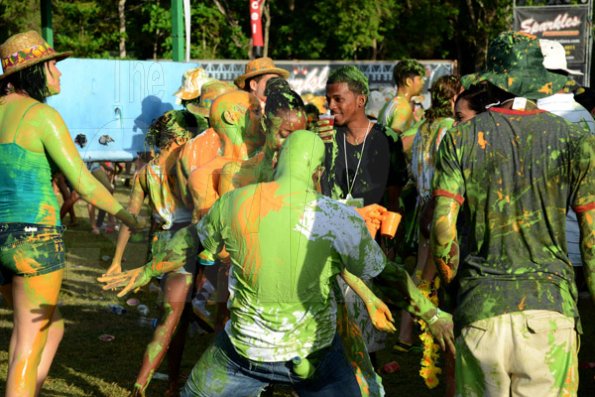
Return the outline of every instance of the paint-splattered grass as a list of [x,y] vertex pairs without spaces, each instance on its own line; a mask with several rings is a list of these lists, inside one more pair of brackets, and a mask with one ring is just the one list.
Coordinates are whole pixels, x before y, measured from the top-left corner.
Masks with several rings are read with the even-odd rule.
[[[134,308],[127,307],[124,300],[116,298],[114,293],[104,293],[95,280],[109,265],[110,261],[102,261],[103,256],[113,256],[116,234],[96,236],[91,233],[87,218],[86,204],[79,202],[76,207],[79,225],[66,231],[67,265],[60,301],[60,309],[66,321],[66,333],[41,396],[54,397],[86,396],[99,397],[127,397],[137,374],[144,349],[151,336],[152,330],[138,325],[139,316]],[[379,365],[395,360],[402,366],[400,372],[383,375],[387,396],[412,395],[419,397],[444,396],[444,380],[442,376],[440,386],[431,391],[426,388],[418,374],[420,354],[396,354],[387,349],[378,354]],[[580,361],[585,362],[595,362],[595,311],[589,299],[581,299],[580,306],[585,333],[581,343]],[[8,356],[7,349],[12,327],[12,312],[0,304],[0,395],[4,395]],[[182,373],[187,375],[199,356],[211,340],[210,335],[192,335],[187,342],[183,363]],[[124,268],[133,268],[143,263],[147,245],[146,232],[134,236],[126,251]],[[579,396],[595,396],[595,369],[580,369],[581,385]],[[149,307],[151,317],[158,314],[158,293],[148,288],[135,296]],[[147,390],[147,397],[163,397],[165,390],[166,382],[154,379]],[[121,316],[111,313],[108,309],[109,305],[118,303],[126,307],[127,313]],[[124,204],[127,200],[128,188],[118,188],[117,197]],[[275,389],[269,396],[284,397],[292,396],[288,390]],[[113,342],[104,342],[98,339],[103,333],[115,336]],[[165,362],[158,371],[166,373]]]

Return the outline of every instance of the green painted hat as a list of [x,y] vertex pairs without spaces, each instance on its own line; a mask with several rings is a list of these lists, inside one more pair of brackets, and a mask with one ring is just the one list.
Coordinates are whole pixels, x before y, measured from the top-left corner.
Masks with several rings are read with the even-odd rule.
[[554,94],[564,87],[568,78],[562,75],[550,72],[543,66],[543,57],[538,38],[529,34],[509,31],[501,33],[498,37],[491,41],[488,49],[486,71],[463,76],[461,80],[464,86],[468,88],[472,85],[487,81],[505,91],[517,96],[537,99]]

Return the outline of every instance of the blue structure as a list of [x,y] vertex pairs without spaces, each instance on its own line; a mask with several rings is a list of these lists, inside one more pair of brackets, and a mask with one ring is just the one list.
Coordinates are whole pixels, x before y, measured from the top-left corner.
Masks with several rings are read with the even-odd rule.
[[59,63],[59,69],[63,74],[61,79],[62,89],[60,95],[48,97],[48,104],[57,109],[64,119],[74,140],[78,134],[84,134],[87,144],[79,150],[84,161],[108,160],[115,161],[131,161],[140,153],[148,151],[144,144],[144,135],[151,122],[166,111],[173,109],[182,109],[176,102],[173,93],[177,91],[181,84],[184,71],[198,66],[193,63],[162,61],[103,60],[69,58]]
[[[191,63],[162,60],[156,61],[82,59],[68,58],[60,63],[62,90],[60,94],[48,98],[48,103],[59,111],[66,123],[74,141],[80,142],[77,136],[84,135],[87,144],[79,150],[84,161],[131,161],[141,153],[148,151],[144,144],[144,136],[150,124],[166,111],[181,108],[173,94],[181,87],[183,74],[186,70],[201,67],[205,69],[209,76],[220,80],[231,81],[244,72],[246,61],[218,60],[198,60]],[[308,92],[324,96],[326,80],[330,71],[334,68],[347,64],[356,64],[370,80],[371,89],[377,90],[387,87],[394,89],[392,78],[393,61],[368,61],[348,62],[326,61],[276,61],[276,66],[287,69],[290,75],[288,82],[300,95]],[[426,83],[424,107],[430,107],[428,91],[434,80],[443,75],[453,73],[455,69],[453,61],[420,61],[425,66],[428,79]]]

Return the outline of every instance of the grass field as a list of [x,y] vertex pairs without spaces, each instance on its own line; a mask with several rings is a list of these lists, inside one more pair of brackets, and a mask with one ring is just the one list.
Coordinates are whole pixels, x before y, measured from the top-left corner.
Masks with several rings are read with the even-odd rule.
[[[112,314],[108,308],[111,303],[119,303],[125,306],[125,300],[119,299],[112,293],[104,293],[95,279],[110,265],[101,258],[114,255],[116,234],[96,236],[91,234],[87,218],[86,204],[78,202],[76,208],[80,224],[65,231],[67,255],[67,267],[60,300],[60,309],[66,321],[66,332],[54,363],[41,395],[50,397],[87,396],[123,397],[127,396],[136,376],[145,347],[151,337],[152,329],[138,325],[139,316],[134,308],[128,308],[128,312],[122,315]],[[433,390],[427,390],[418,374],[420,354],[395,354],[387,349],[379,354],[379,364],[395,360],[400,364],[401,371],[383,375],[387,396],[413,396],[417,397],[442,396],[444,392],[443,384]],[[580,362],[595,362],[595,310],[590,299],[582,299],[579,303],[584,329],[579,357]],[[7,349],[12,327],[12,313],[0,304],[0,376],[6,380],[8,354]],[[187,374],[213,337],[209,334],[196,334],[188,336],[182,372]],[[128,245],[124,267],[131,268],[140,265],[144,260],[147,246],[146,233],[138,233]],[[580,382],[579,396],[588,397],[595,396],[595,368],[580,370]],[[158,292],[147,288],[134,296],[150,308],[150,316],[158,316]],[[152,397],[163,397],[166,381],[153,379],[146,395]],[[127,201],[127,189],[118,188],[117,198],[123,203]],[[101,334],[109,334],[116,337],[112,342],[104,342],[98,339]],[[271,393],[276,396],[289,396],[289,392],[278,389]],[[5,392],[5,380],[0,385],[0,396]],[[165,372],[165,365],[161,366],[160,372]]]

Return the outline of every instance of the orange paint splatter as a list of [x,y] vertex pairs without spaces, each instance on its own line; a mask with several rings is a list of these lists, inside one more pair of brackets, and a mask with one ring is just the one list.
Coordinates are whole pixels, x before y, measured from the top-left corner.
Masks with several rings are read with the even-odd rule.
[[484,150],[485,150],[487,143],[487,142],[484,138],[484,134],[483,132],[479,132],[478,135],[478,143],[480,147]]
[[49,204],[45,203],[41,204],[40,211],[38,215],[38,223],[45,225],[57,225],[57,215],[56,208]]
[[32,258],[26,257],[23,253],[19,252],[14,255],[13,258],[16,268],[20,270],[18,271],[25,274],[32,274],[36,272],[41,266],[39,263]]
[[523,296],[517,307],[521,311],[525,309],[526,303],[526,296]]

